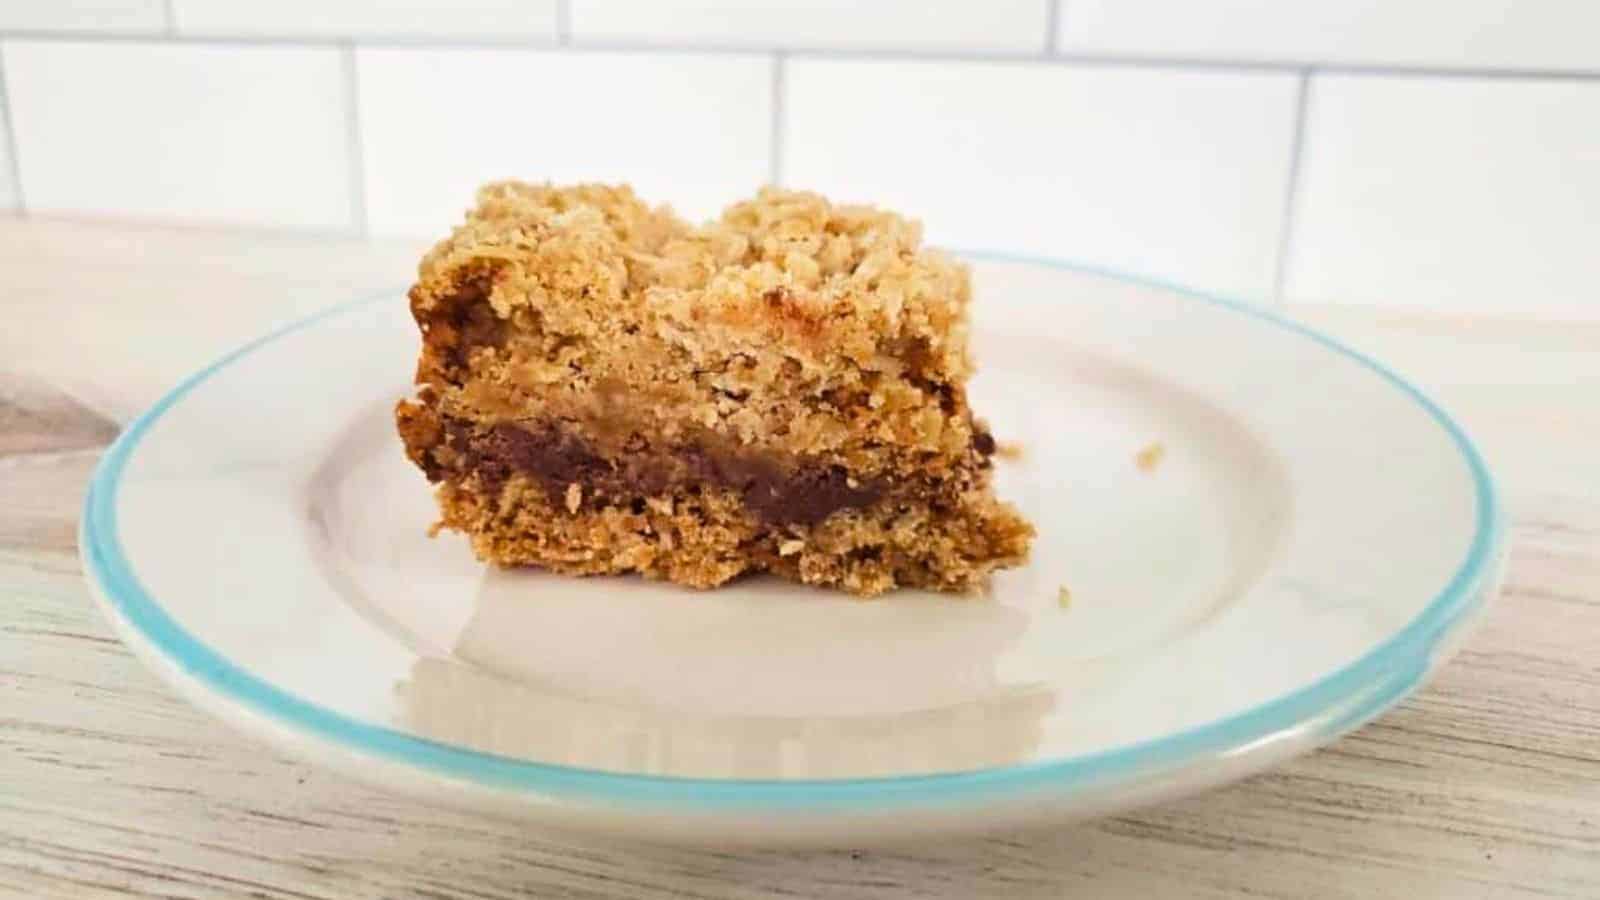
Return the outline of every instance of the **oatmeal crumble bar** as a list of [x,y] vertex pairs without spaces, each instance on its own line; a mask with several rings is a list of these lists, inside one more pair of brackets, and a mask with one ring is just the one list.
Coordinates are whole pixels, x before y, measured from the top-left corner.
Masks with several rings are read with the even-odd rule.
[[978,587],[992,570],[1024,560],[1033,529],[990,490],[993,438],[967,407],[969,275],[961,263],[920,247],[919,225],[870,207],[834,206],[815,194],[767,189],[700,228],[640,202],[629,188],[587,184],[563,188],[508,182],[484,186],[465,222],[423,258],[409,304],[423,335],[415,399],[400,402],[395,417],[409,457],[436,483],[442,526],[467,534],[481,559],[503,565],[533,565],[569,574],[637,572],[704,589],[758,571],[871,596],[901,585],[963,592]]

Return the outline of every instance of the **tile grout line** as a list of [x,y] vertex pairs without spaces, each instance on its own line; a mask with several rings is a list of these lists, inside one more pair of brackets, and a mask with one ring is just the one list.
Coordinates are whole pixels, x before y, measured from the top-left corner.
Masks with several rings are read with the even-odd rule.
[[[313,224],[276,224],[261,220],[234,220],[175,218],[153,213],[140,213],[123,210],[95,210],[30,212],[29,219],[36,222],[68,223],[96,228],[117,229],[121,228],[154,229],[165,232],[201,234],[225,232],[247,237],[274,238],[301,238],[319,240],[348,240],[355,237],[348,226],[333,227]],[[429,238],[427,232],[400,236],[421,239]]]
[[1048,56],[1054,56],[1058,50],[1058,36],[1064,0],[1047,0],[1046,19],[1046,31],[1044,53]]
[[347,173],[349,178],[349,210],[351,225],[357,237],[368,237],[369,233],[365,175],[364,145],[359,112],[359,80],[354,42],[346,41],[340,45],[341,79],[344,96],[344,111],[346,122]]
[[785,135],[785,109],[787,54],[781,50],[773,55],[771,80],[769,146],[769,182],[774,186],[782,185],[784,155],[783,150]]
[[[941,62],[955,63],[972,62],[1061,65],[1092,65],[1201,71],[1244,71],[1298,74],[1312,68],[1320,74],[1508,80],[1600,81],[1600,67],[1586,69],[1492,68],[1477,69],[1443,66],[1342,63],[1306,59],[1285,61],[1120,55],[1112,53],[1064,53],[906,49],[902,48],[786,47],[762,44],[671,45],[642,41],[596,39],[564,45],[548,38],[529,37],[512,39],[410,38],[387,35],[353,36],[207,34],[184,33],[165,36],[166,43],[283,46],[338,46],[356,40],[364,46],[419,49],[516,49],[573,52],[628,52],[670,55],[766,55],[780,51],[792,58]],[[90,31],[58,32],[21,29],[0,30],[0,39],[42,41],[123,43],[151,41],[152,34]]]
[[175,8],[175,0],[163,0],[163,5],[165,20],[165,25],[164,34],[170,37],[177,35],[177,18]]
[[571,0],[557,0],[555,10],[555,19],[556,39],[558,46],[569,46],[572,42],[571,9]]
[[27,207],[22,182],[18,138],[12,111],[12,104],[9,81],[7,75],[4,47],[0,45],[0,127],[5,131],[5,148],[8,155],[8,168],[16,203],[12,214],[18,217],[27,217]]
[[1311,88],[1311,79],[1315,69],[1307,68],[1301,72],[1297,85],[1295,116],[1291,140],[1289,169],[1281,213],[1279,237],[1273,287],[1272,306],[1281,308],[1286,305],[1285,290],[1288,268],[1293,247],[1299,191],[1305,155],[1305,135]]

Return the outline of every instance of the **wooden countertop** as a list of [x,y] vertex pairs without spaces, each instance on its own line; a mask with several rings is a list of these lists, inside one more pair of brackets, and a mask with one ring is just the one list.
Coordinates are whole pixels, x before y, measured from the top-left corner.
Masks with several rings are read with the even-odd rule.
[[1511,572],[1503,596],[1457,658],[1415,697],[1336,745],[1246,782],[1171,804],[1055,831],[859,852],[746,854],[617,846],[422,807],[278,758],[181,701],[128,654],[93,607],[81,579],[74,533],[86,478],[115,428],[181,376],[264,330],[345,298],[406,283],[419,245],[62,222],[0,220],[0,759],[0,893],[22,896],[247,896],[309,898],[716,897],[1282,897],[1287,898],[1600,897],[1600,325],[1421,316],[1351,308],[1295,309],[1296,316],[1377,355],[1430,390],[1468,426],[1494,464],[1514,519]]

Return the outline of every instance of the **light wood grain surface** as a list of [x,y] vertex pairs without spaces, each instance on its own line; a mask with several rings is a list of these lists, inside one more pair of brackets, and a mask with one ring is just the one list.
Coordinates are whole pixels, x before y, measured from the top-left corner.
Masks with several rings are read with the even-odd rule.
[[182,375],[267,328],[353,295],[405,283],[416,246],[39,221],[0,221],[0,772],[0,895],[27,897],[515,898],[1014,897],[1214,897],[1355,898],[1600,897],[1600,326],[1458,319],[1345,308],[1295,310],[1297,316],[1378,355],[1431,390],[1479,439],[1497,470],[1514,517],[1512,566],[1504,595],[1458,657],[1413,699],[1331,747],[1244,783],[1157,808],[1054,831],[917,845],[889,851],[742,854],[609,844],[436,810],[336,780],[228,731],[174,696],[119,645],[87,597],[76,556],[75,527],[85,482],[101,448],[126,419]]

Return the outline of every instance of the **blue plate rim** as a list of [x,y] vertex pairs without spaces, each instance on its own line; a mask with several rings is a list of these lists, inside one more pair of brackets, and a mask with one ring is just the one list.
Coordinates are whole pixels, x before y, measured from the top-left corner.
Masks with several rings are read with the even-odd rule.
[[397,294],[388,291],[336,305],[252,340],[184,379],[126,427],[102,457],[92,477],[80,526],[80,553],[88,576],[98,585],[109,608],[148,645],[205,688],[295,730],[357,752],[453,779],[565,801],[687,812],[729,810],[871,810],[1042,790],[1067,791],[1177,768],[1236,752],[1310,727],[1327,740],[1377,715],[1407,694],[1427,672],[1434,650],[1484,602],[1494,580],[1507,526],[1498,491],[1484,459],[1462,428],[1428,395],[1376,359],[1271,310],[1153,278],[1043,257],[982,251],[957,251],[962,257],[993,262],[1025,264],[1099,277],[1171,293],[1264,321],[1316,343],[1369,369],[1416,402],[1446,433],[1468,466],[1476,498],[1474,534],[1466,555],[1449,580],[1415,618],[1360,657],[1315,682],[1228,717],[1154,739],[1095,753],[967,772],[840,779],[722,779],[622,773],[516,759],[439,742],[346,716],[269,684],[238,667],[178,625],[139,581],[119,539],[116,504],[122,473],[144,434],[189,392],[222,369],[269,342]]

